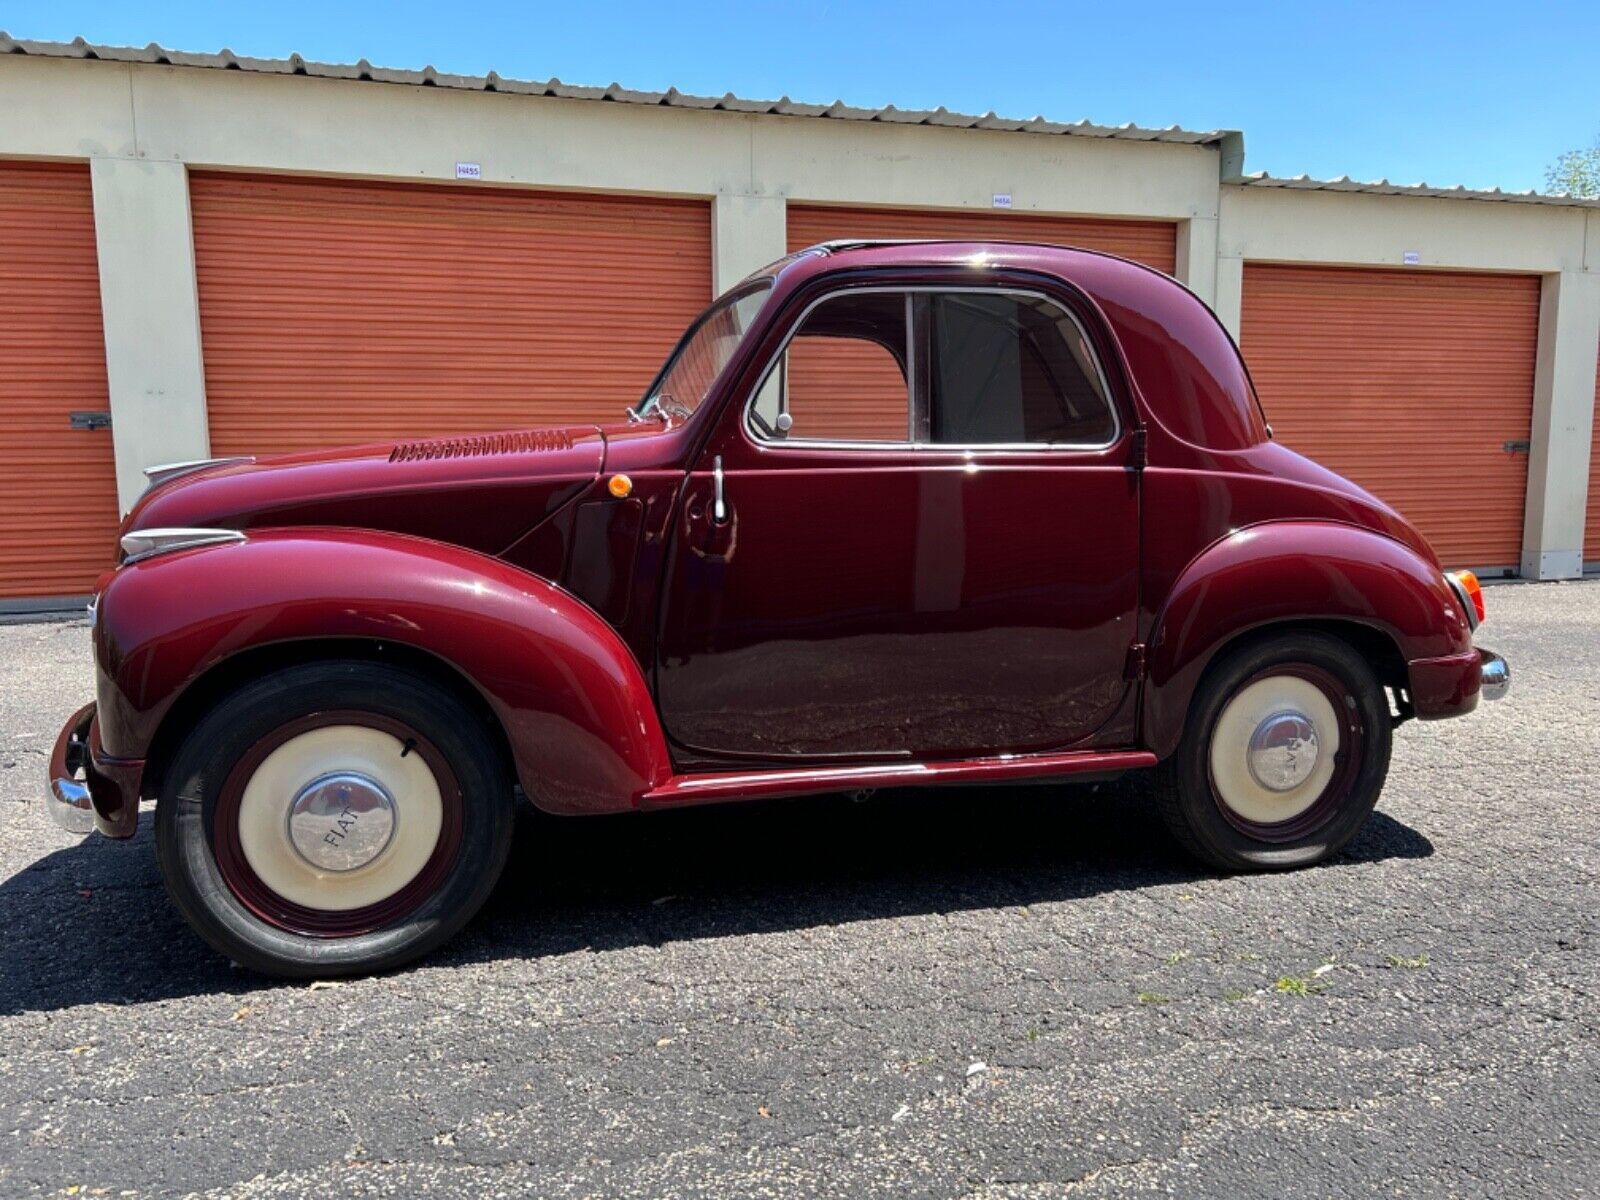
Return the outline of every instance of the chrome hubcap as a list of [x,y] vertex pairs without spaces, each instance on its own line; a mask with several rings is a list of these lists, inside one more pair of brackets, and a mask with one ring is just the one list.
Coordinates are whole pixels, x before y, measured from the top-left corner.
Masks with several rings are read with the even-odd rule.
[[1287,710],[1274,713],[1261,721],[1254,731],[1248,744],[1247,763],[1250,774],[1259,785],[1273,792],[1289,792],[1305,782],[1315,769],[1319,754],[1319,742],[1314,724],[1309,717],[1299,711]]
[[339,772],[318,777],[303,787],[295,796],[288,813],[288,834],[295,851],[310,865],[319,871],[346,872],[361,868],[376,859],[392,842],[399,822],[395,799],[378,780],[358,772]]

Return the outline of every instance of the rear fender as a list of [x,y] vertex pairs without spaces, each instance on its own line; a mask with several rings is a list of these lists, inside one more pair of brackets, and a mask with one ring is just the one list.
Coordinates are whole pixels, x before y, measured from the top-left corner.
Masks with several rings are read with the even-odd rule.
[[1193,693],[1209,664],[1224,647],[1241,636],[1279,624],[1333,621],[1364,626],[1389,640],[1404,663],[1470,652],[1470,631],[1439,570],[1414,550],[1386,536],[1356,526],[1320,521],[1267,522],[1239,530],[1211,545],[1182,571],[1158,616],[1150,642],[1142,711],[1144,744],[1163,759],[1177,748]]
[[171,553],[122,567],[111,576],[99,598],[96,637],[100,734],[108,754],[144,759],[177,699],[199,679],[243,652],[325,639],[402,644],[446,662],[478,691],[503,726],[524,791],[542,808],[566,814],[632,809],[641,795],[671,778],[671,762],[646,680],[635,658],[611,627],[573,596],[549,582],[476,552],[402,535],[353,530],[283,529],[252,533],[247,541]]

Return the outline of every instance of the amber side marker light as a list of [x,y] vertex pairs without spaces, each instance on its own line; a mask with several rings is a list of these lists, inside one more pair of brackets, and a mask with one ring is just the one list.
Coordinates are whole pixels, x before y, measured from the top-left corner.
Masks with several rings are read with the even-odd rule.
[[[611,476],[608,482],[608,489],[611,495],[618,498],[624,498],[630,494],[633,486],[630,478],[625,474],[618,474]],[[1481,600],[1479,606],[1481,613]]]
[[1481,586],[1475,574],[1470,571],[1459,571],[1453,573],[1453,577],[1457,582],[1470,601],[1476,613],[1477,620],[1480,624],[1486,618],[1486,613]]

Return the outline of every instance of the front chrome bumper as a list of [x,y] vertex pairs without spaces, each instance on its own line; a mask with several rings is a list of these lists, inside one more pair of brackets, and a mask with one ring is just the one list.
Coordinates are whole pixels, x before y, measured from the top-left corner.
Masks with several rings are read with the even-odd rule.
[[92,702],[76,713],[61,731],[52,754],[50,765],[50,785],[47,803],[51,815],[57,824],[70,833],[84,835],[96,829],[95,812],[88,784],[89,733],[96,707]]
[[1508,693],[1511,683],[1511,677],[1509,665],[1504,658],[1492,651],[1480,648],[1478,652],[1480,657],[1480,694],[1483,699],[1492,701],[1501,699]]

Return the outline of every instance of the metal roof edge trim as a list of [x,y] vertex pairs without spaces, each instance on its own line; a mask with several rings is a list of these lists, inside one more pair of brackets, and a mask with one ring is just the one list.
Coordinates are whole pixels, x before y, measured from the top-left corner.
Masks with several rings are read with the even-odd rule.
[[170,50],[153,42],[142,48],[91,44],[80,36],[69,43],[17,39],[0,30],[0,55],[15,54],[35,57],[92,60],[217,69],[525,95],[741,113],[1072,136],[1210,146],[1239,135],[1231,130],[1193,131],[1174,125],[1161,130],[1130,125],[1110,126],[1087,121],[1057,122],[1038,116],[1027,119],[950,112],[941,106],[931,111],[899,109],[892,105],[876,109],[847,106],[840,100],[827,105],[796,102],[785,96],[773,101],[742,98],[729,93],[721,97],[694,96],[670,87],[666,92],[634,91],[614,82],[606,87],[569,85],[553,77],[545,82],[507,79],[493,70],[482,76],[440,73],[430,65],[420,70],[378,67],[363,59],[352,65],[314,62],[294,53],[284,60],[240,56],[225,48],[213,54]]
[[1481,190],[1460,186],[1444,187],[1427,184],[1395,184],[1386,179],[1367,182],[1354,180],[1347,176],[1332,180],[1315,179],[1307,175],[1295,177],[1277,177],[1261,172],[1222,179],[1224,186],[1256,187],[1308,191],[1517,203],[1579,208],[1600,208],[1600,199],[1538,192],[1507,192],[1499,189]]

